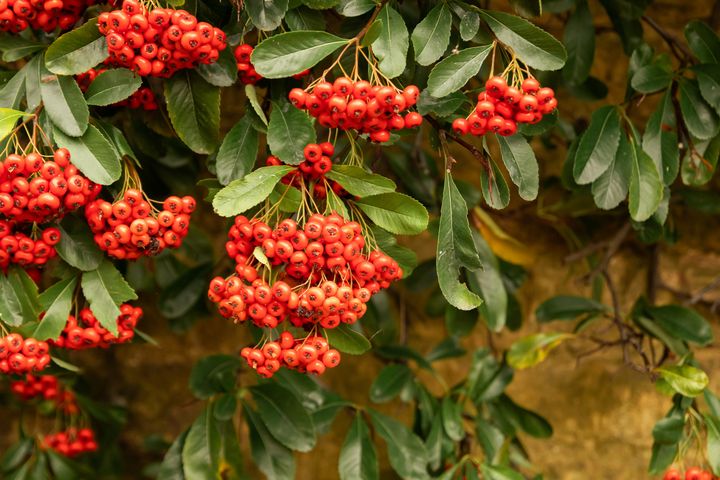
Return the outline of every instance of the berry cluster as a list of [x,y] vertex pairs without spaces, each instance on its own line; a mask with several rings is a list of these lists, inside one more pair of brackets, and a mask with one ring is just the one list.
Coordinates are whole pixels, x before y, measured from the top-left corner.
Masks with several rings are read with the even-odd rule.
[[63,386],[55,376],[49,375],[36,376],[28,374],[24,380],[19,380],[11,382],[11,391],[23,400],[28,401],[38,398],[54,403],[56,408],[70,415],[78,414],[79,410],[74,393]]
[[71,458],[83,454],[97,451],[98,445],[95,439],[94,431],[88,428],[79,429],[69,428],[67,430],[53,434],[46,435],[43,440],[43,448],[55,450],[58,454]]
[[253,85],[260,81],[263,77],[257,73],[250,60],[254,48],[248,44],[244,43],[237,46],[234,51],[234,55],[237,62],[238,76],[241,83],[246,84],[251,84]]
[[24,233],[15,231],[15,226],[8,221],[0,220],[0,269],[5,270],[12,264],[20,265],[24,267],[40,267],[44,265],[51,259],[55,257],[57,253],[54,247],[60,240],[61,236],[60,232],[57,228],[51,227],[45,228],[38,239],[34,239]]
[[47,160],[38,153],[30,153],[26,156],[14,154],[8,155],[0,164],[0,215],[11,221],[27,223],[44,223],[58,219],[70,211],[76,210],[94,199],[100,192],[101,186],[91,182],[79,172],[77,168],[70,163],[70,154],[67,149],[61,148],[55,151],[52,160]]
[[267,342],[260,348],[246,347],[242,349],[241,354],[251,368],[255,369],[257,373],[265,378],[269,378],[282,367],[289,368],[304,373],[319,375],[323,374],[327,368],[333,368],[340,363],[341,355],[337,350],[331,349],[327,341],[322,336],[309,336],[303,339],[295,339],[290,332],[284,331],[276,341]]
[[66,325],[58,339],[50,342],[53,346],[73,350],[81,350],[100,347],[107,348],[112,344],[118,344],[130,342],[134,338],[136,325],[143,314],[142,309],[124,303],[120,308],[121,313],[117,320],[118,332],[117,338],[99,323],[90,309],[85,308],[80,311],[77,318],[70,314]]
[[24,338],[18,334],[12,333],[0,338],[0,372],[7,374],[24,374],[34,371],[38,372],[43,370],[50,362],[49,347],[47,343],[43,341],[39,341],[33,338]]
[[183,69],[193,68],[199,64],[211,64],[217,60],[220,51],[226,48],[226,39],[223,31],[205,22],[198,22],[196,17],[187,11],[161,8],[155,8],[149,11],[137,0],[123,0],[122,9],[100,14],[98,21],[98,27],[101,33],[106,36],[110,56],[108,63],[133,69],[140,75],[167,78],[177,71]]
[[[285,184],[299,187],[302,180],[307,186],[313,182],[313,194],[316,198],[325,199],[327,194],[325,181],[317,181],[325,178],[325,174],[329,172],[332,168],[332,161],[331,157],[334,153],[334,146],[329,142],[325,142],[320,144],[308,144],[304,150],[304,155],[306,160],[298,165],[296,170],[284,176],[281,181]],[[335,193],[340,197],[345,197],[349,195],[337,182],[330,180],[328,183]],[[271,166],[281,165],[284,163],[277,157],[271,155],[266,158],[266,165]]]
[[163,211],[156,212],[145,198],[143,192],[137,189],[127,189],[122,199],[112,204],[103,200],[98,200],[86,206],[85,215],[94,236],[95,243],[113,258],[132,260],[145,256],[156,255],[167,247],[175,248],[180,246],[189,229],[190,217],[196,206],[194,198],[187,196],[180,198],[172,195],[163,201]]
[[674,467],[667,470],[663,476],[663,480],[715,480],[719,477],[714,476],[710,471],[694,466],[685,470],[684,477],[680,470]]
[[[131,109],[140,109],[148,111],[153,111],[158,109],[158,104],[154,93],[148,86],[142,86],[128,98],[112,105],[120,107],[127,107]],[[85,92],[96,77],[108,69],[91,69],[75,77],[81,90]]]
[[50,33],[58,28],[63,31],[72,28],[82,16],[87,7],[93,4],[94,0],[0,0],[0,31],[18,33],[28,28],[39,30]]
[[539,122],[544,115],[552,113],[558,105],[551,88],[541,86],[535,78],[529,77],[524,80],[519,88],[509,86],[504,78],[497,76],[488,79],[485,86],[486,90],[478,95],[478,101],[474,110],[466,119],[460,118],[454,120],[452,126],[454,131],[459,135],[470,134],[480,136],[490,132],[505,136],[516,134],[518,124],[526,123],[533,124]]
[[422,116],[416,112],[402,113],[416,104],[419,93],[418,87],[411,85],[401,91],[392,86],[372,85],[369,81],[361,80],[356,82],[346,77],[339,77],[332,83],[321,81],[314,86],[311,93],[296,87],[290,91],[289,98],[295,107],[307,110],[324,127],[346,130],[353,129],[369,135],[370,140],[380,143],[389,141],[391,130],[418,127],[422,122]]

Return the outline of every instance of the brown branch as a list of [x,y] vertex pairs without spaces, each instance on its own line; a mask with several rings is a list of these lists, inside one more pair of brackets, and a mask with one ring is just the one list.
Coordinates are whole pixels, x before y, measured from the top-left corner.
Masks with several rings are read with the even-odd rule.
[[667,43],[675,57],[683,64],[691,63],[692,55],[687,46],[683,42],[679,41],[675,35],[666,30],[653,19],[644,14],[641,19],[650,26],[653,30],[657,32],[663,40]]
[[453,133],[443,128],[438,121],[429,115],[424,117],[438,133],[442,137],[443,135],[459,145],[472,154],[474,158],[480,162],[485,169],[490,169],[490,166],[485,156],[484,152],[477,147],[467,142]]
[[607,250],[605,255],[602,260],[597,264],[593,270],[584,276],[582,280],[590,281],[596,277],[597,275],[606,271],[610,261],[617,252],[627,237],[630,232],[631,228],[630,222],[626,222],[607,243]]

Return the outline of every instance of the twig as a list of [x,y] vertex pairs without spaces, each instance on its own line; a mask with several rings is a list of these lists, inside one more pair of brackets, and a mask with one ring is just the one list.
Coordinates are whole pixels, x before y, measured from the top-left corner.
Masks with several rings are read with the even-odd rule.
[[484,153],[477,147],[469,143],[445,129],[440,125],[438,121],[429,115],[425,117],[425,118],[438,133],[440,135],[444,134],[447,137],[468,151],[482,164],[485,169],[489,169],[490,167]]
[[687,46],[676,38],[673,34],[667,31],[654,20],[646,15],[642,15],[641,19],[648,24],[651,28],[657,32],[660,36],[669,46],[674,56],[683,63],[690,63],[692,55]]
[[584,276],[582,280],[590,281],[596,277],[600,273],[607,270],[610,261],[617,252],[628,235],[631,229],[631,225],[630,222],[626,222],[614,236],[608,241],[606,254],[601,261],[593,269],[593,270]]

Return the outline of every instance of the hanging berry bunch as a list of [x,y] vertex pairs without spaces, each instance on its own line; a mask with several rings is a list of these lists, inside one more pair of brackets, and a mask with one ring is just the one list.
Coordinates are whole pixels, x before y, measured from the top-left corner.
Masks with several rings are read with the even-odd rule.
[[79,410],[74,392],[67,388],[59,381],[57,377],[50,375],[45,375],[37,376],[29,374],[22,380],[17,380],[10,383],[11,391],[18,397],[25,402],[32,401],[38,399],[52,403],[55,409],[69,415],[77,414]]
[[196,17],[187,11],[162,8],[149,8],[135,0],[124,0],[121,9],[102,13],[98,20],[98,27],[101,33],[106,36],[110,56],[107,63],[132,69],[140,75],[167,78],[178,70],[195,68],[198,64],[211,64],[218,60],[219,52],[226,48],[226,39],[223,31],[205,22],[198,22]]
[[[487,133],[494,133],[504,136],[515,135],[518,124],[535,124],[542,120],[543,116],[551,113],[557,108],[557,101],[552,88],[542,86],[530,73],[528,68],[521,65],[514,55],[501,75],[490,77],[485,84],[485,90],[478,95],[478,100],[474,109],[466,118],[459,118],[454,120],[452,126],[455,133],[462,135],[469,134],[481,137]],[[493,59],[497,45],[493,46]]]
[[667,470],[663,476],[663,480],[715,480],[718,478],[713,475],[711,471],[703,469],[697,466],[693,466],[686,469],[683,476],[682,470],[674,467]]
[[82,309],[77,316],[69,315],[67,323],[58,339],[50,341],[50,345],[71,350],[83,350],[93,348],[107,348],[113,344],[129,343],[134,338],[136,325],[143,314],[141,307],[134,307],[128,304],[123,304],[120,308],[121,313],[117,320],[118,335],[115,335],[102,326],[89,308]]
[[239,81],[244,84],[249,84],[253,85],[260,81],[263,77],[257,73],[250,60],[253,50],[253,46],[246,43],[241,43],[234,50],[234,56],[237,62],[238,76]]
[[25,338],[19,334],[15,333],[8,334],[0,323],[0,333],[4,331],[4,336],[0,336],[0,373],[9,374],[25,374],[31,372],[39,372],[45,369],[50,362],[49,347],[47,342],[37,340],[33,338]]
[[[148,87],[143,85],[128,98],[111,105],[115,107],[127,107],[135,110],[139,109],[149,111],[153,111],[158,109],[158,105],[156,97],[152,90]],[[82,92],[86,92],[90,85],[95,79],[99,75],[107,71],[107,69],[102,68],[98,69],[91,69],[75,77]]]
[[[346,197],[348,194],[339,183],[325,178],[325,174],[329,173],[332,169],[332,157],[336,151],[332,143],[324,142],[320,144],[308,144],[305,148],[303,152],[305,160],[296,167],[298,169],[288,174],[281,180],[284,184],[293,186],[302,190],[306,189],[312,193],[317,199],[322,199],[326,198],[327,192],[329,186],[338,197]],[[278,157],[271,155],[266,158],[266,166],[275,166],[284,164]]]
[[4,220],[0,220],[0,268],[5,272],[10,265],[17,265],[27,268],[44,266],[49,260],[56,257],[57,253],[54,247],[61,239],[60,231],[54,227],[46,227],[42,229],[33,224],[29,234],[14,230],[24,225],[16,225]]
[[87,428],[77,429],[72,427],[66,430],[47,435],[43,438],[42,447],[46,449],[51,449],[55,451],[59,454],[71,458],[73,458],[83,454],[97,451],[98,447],[93,429]]
[[[402,277],[402,270],[396,262],[380,251],[369,247],[360,224],[333,213],[329,215],[312,214],[302,226],[292,219],[283,219],[274,230],[264,221],[238,216],[230,230],[226,250],[236,263],[235,273],[227,278],[216,277],[211,283],[208,295],[223,316],[237,322],[252,321],[257,327],[275,329],[287,319],[292,326],[310,332],[307,337],[290,341],[287,336],[264,350],[266,341],[243,353],[248,364],[262,375],[269,377],[281,366],[304,372],[320,374],[328,367],[338,365],[340,358],[317,333],[319,329],[334,329],[343,323],[353,324],[366,313],[368,302],[373,295]],[[267,260],[267,265],[257,260],[259,249]],[[308,346],[313,346],[314,355],[310,355]],[[266,365],[265,359],[278,360]]]
[[78,21],[89,6],[95,4],[94,0],[0,0],[0,31],[17,34],[29,28],[50,33],[57,29],[64,31],[73,27]]
[[[104,200],[97,200],[86,207],[85,216],[94,236],[95,243],[110,256],[117,259],[135,260],[143,256],[153,256],[168,248],[178,248],[189,231],[190,217],[196,206],[194,198],[187,196],[183,197],[171,196],[159,203],[147,198],[143,191],[137,173],[130,164],[126,164],[126,182],[116,201],[112,203]],[[153,204],[162,205],[162,210],[155,208]]]

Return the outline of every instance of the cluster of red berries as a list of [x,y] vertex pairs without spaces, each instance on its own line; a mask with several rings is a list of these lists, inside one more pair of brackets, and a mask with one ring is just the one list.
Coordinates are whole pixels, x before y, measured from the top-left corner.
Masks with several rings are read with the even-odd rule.
[[49,347],[47,342],[37,340],[33,338],[23,338],[20,334],[12,333],[0,338],[0,373],[11,374],[25,374],[33,371],[38,372],[43,370],[50,362]]
[[682,473],[680,469],[673,467],[667,470],[663,476],[663,480],[715,480],[719,477],[714,476],[710,471],[694,466],[686,469],[684,475]]
[[30,153],[25,156],[14,154],[8,155],[0,164],[0,215],[13,222],[36,223],[44,223],[58,219],[68,212],[78,209],[94,199],[100,192],[101,186],[93,183],[80,173],[70,161],[70,154],[67,149],[61,148],[54,151],[53,160],[47,160],[38,153]]
[[217,60],[220,51],[226,48],[226,37],[223,31],[205,22],[198,22],[196,17],[187,11],[162,8],[155,8],[149,11],[137,0],[123,0],[122,9],[100,14],[98,21],[99,31],[106,36],[109,53],[109,63],[132,69],[142,76],[169,77],[178,70],[192,68],[200,64],[211,64]]
[[234,55],[237,63],[238,78],[242,84],[251,84],[253,85],[260,81],[263,77],[257,73],[250,60],[254,47],[248,44],[244,43],[237,46],[234,51]]
[[47,435],[43,439],[42,448],[51,449],[64,456],[72,458],[83,454],[97,451],[98,447],[93,430],[88,428],[78,429],[70,428],[65,431]]
[[467,119],[459,118],[454,120],[452,126],[454,131],[459,135],[470,134],[477,136],[481,136],[487,133],[496,133],[503,136],[509,136],[516,133],[518,124],[526,123],[533,124],[539,122],[544,115],[552,113],[557,106],[557,100],[554,96],[554,90],[545,86],[541,88],[540,84],[535,78],[529,77],[524,80],[519,89],[513,86],[509,86],[503,77],[495,76],[488,79],[485,86],[486,90],[478,95],[478,101],[474,110]]
[[94,0],[0,0],[0,31],[18,33],[28,28],[51,33],[57,28],[64,31],[69,29],[80,19],[87,7],[93,4]]
[[134,307],[128,304],[123,304],[120,308],[121,313],[117,320],[118,333],[116,337],[99,323],[90,309],[86,307],[80,311],[77,318],[72,315],[68,316],[68,321],[59,338],[49,342],[54,346],[71,350],[83,350],[93,348],[107,348],[112,344],[120,344],[129,342],[134,338],[136,325],[143,314],[141,307]]
[[[148,86],[142,86],[128,98],[112,105],[120,107],[127,107],[133,109],[140,109],[148,111],[153,111],[158,109],[158,104],[154,93]],[[85,92],[96,77],[108,69],[91,69],[75,77],[81,90]]]
[[339,77],[332,83],[321,81],[314,86],[311,93],[299,88],[292,89],[288,97],[295,107],[306,110],[324,127],[346,130],[353,129],[369,135],[370,140],[380,143],[389,141],[391,130],[418,127],[422,122],[422,116],[416,112],[403,113],[416,104],[420,92],[417,86],[411,85],[402,90],[389,86],[372,85],[369,81],[361,80],[356,82],[346,77]]
[[11,382],[11,391],[23,400],[28,401],[38,398],[54,403],[56,409],[61,410],[67,414],[72,415],[77,414],[79,410],[74,393],[63,386],[55,376],[49,375],[36,376],[28,374],[24,380],[19,380]]
[[0,269],[5,270],[12,264],[19,265],[26,267],[40,267],[44,265],[51,259],[55,257],[57,253],[54,247],[59,243],[61,236],[60,232],[57,228],[51,227],[43,229],[39,239],[34,239],[24,233],[14,231],[14,225],[8,221],[0,220]]
[[[308,144],[304,150],[304,156],[306,160],[298,165],[296,170],[284,176],[281,181],[285,184],[299,187],[302,179],[306,185],[316,182],[312,185],[314,197],[322,199],[326,198],[327,194],[325,181],[319,182],[332,168],[332,161],[331,157],[334,153],[334,147],[332,143],[328,142],[324,142],[320,144]],[[328,183],[337,196],[345,198],[348,194],[339,183],[331,180]],[[283,162],[277,157],[271,155],[266,158],[266,165],[270,166],[283,165]]]
[[241,351],[241,355],[258,374],[266,378],[272,377],[282,366],[303,373],[319,375],[323,374],[327,368],[333,368],[341,362],[341,355],[337,350],[331,349],[324,337],[311,335],[303,339],[296,339],[290,332],[284,331],[276,341],[267,342],[260,348],[245,347]]
[[112,257],[118,259],[134,260],[144,256],[156,255],[166,248],[176,248],[180,246],[189,229],[191,213],[195,210],[196,200],[189,196],[182,197],[171,196],[164,200],[162,211],[156,212],[145,198],[143,192],[137,189],[127,189],[122,199],[112,204],[103,200],[98,200],[86,206],[85,215],[97,245]]

